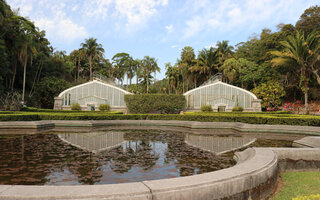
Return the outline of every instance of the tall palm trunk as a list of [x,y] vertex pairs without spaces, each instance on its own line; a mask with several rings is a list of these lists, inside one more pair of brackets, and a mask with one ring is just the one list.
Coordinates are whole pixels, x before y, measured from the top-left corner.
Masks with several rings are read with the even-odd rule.
[[78,58],[77,72],[77,81],[79,81],[80,69],[80,55]]
[[26,78],[26,73],[27,59],[26,59],[24,63],[24,68],[23,83],[23,89],[22,100],[24,103],[25,92]]
[[93,79],[92,68],[92,55],[89,56],[89,60],[90,74],[90,81],[94,80]]
[[15,59],[14,64],[13,75],[11,85],[11,91],[13,91],[15,79],[16,74],[17,60],[18,59]]
[[147,75],[146,79],[147,85],[147,93],[148,95],[149,85],[149,80],[148,82],[149,76],[149,70],[147,68]]

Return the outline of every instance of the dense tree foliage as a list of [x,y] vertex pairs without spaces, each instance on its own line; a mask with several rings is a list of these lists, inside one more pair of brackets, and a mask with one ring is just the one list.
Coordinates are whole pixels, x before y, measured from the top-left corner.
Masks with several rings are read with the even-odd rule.
[[[18,93],[27,105],[52,108],[54,96],[69,85],[77,85],[96,78],[116,84],[134,93],[152,93],[181,94],[214,79],[217,74],[221,75],[223,81],[249,90],[254,90],[257,94],[268,94],[270,98],[263,103],[266,107],[280,105],[284,100],[288,101],[303,100],[307,106],[308,100],[320,100],[320,6],[312,6],[304,11],[295,25],[287,24],[278,24],[278,31],[273,32],[269,29],[263,29],[260,34],[236,45],[235,47],[231,46],[227,40],[218,41],[214,47],[204,48],[196,53],[191,46],[185,46],[175,64],[165,63],[165,79],[156,81],[156,73],[160,71],[156,58],[148,56],[139,59],[135,58],[124,52],[115,54],[110,60],[104,57],[105,50],[96,38],[88,38],[69,54],[64,51],[55,51],[46,37],[45,32],[40,30],[29,20],[12,11],[9,5],[4,0],[0,0],[0,102],[5,102],[5,97]],[[281,92],[276,94],[276,90]]]

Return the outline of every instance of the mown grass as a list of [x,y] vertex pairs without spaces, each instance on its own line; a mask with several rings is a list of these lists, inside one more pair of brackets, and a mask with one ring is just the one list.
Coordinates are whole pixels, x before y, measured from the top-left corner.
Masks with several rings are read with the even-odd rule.
[[309,172],[287,172],[281,173],[281,175],[283,182],[282,188],[281,188],[279,193],[272,199],[274,200],[290,200],[298,196],[308,196],[313,194],[314,195],[320,194],[320,171],[313,172],[307,171]]

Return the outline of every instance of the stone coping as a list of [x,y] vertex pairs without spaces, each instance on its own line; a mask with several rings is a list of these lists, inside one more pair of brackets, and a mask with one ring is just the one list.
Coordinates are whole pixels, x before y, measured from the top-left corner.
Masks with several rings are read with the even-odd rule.
[[241,132],[252,133],[281,133],[279,134],[285,133],[308,135],[320,135],[320,127],[302,126],[278,125],[249,124],[236,122],[206,122],[184,121],[180,121],[170,120],[166,121],[162,120],[94,120],[90,121],[58,120],[44,121],[27,121],[5,122],[0,122],[0,130],[3,129],[51,129],[55,127],[63,128],[61,127],[75,127],[73,128],[82,127],[94,127],[117,126],[162,126],[181,127],[193,129],[231,129],[236,130]]
[[293,144],[294,146],[299,147],[307,147],[316,148],[320,148],[320,137],[310,136],[306,137],[305,137],[299,140],[295,140]]

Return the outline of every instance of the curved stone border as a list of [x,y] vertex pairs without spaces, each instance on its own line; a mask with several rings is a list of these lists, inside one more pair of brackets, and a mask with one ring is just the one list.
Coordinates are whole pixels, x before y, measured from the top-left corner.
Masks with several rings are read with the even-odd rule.
[[316,148],[320,148],[320,137],[310,136],[306,137],[305,137],[299,140],[295,140],[293,143],[294,146],[297,147],[305,147]]
[[63,120],[55,120],[47,121],[27,121],[5,122],[0,122],[0,129],[34,129],[41,130],[45,129],[60,128],[96,127],[119,126],[151,126],[180,127],[189,128],[194,130],[203,129],[229,129],[236,130],[240,132],[253,133],[268,133],[293,134],[312,135],[316,135],[320,136],[320,127],[301,126],[279,125],[266,125],[250,124],[235,122],[205,122],[183,121],[167,120],[169,121],[159,120],[99,120],[85,121]]

